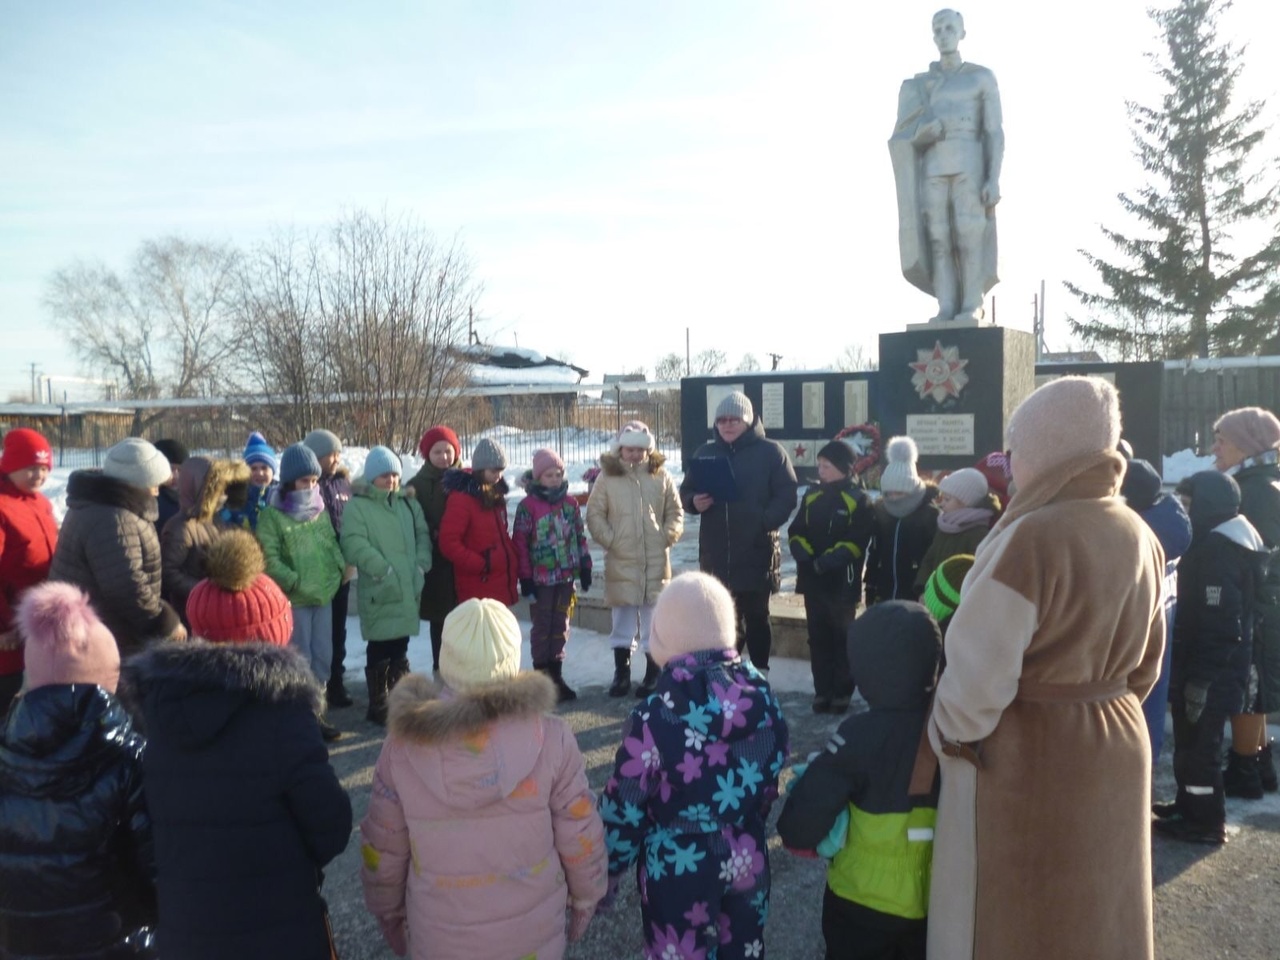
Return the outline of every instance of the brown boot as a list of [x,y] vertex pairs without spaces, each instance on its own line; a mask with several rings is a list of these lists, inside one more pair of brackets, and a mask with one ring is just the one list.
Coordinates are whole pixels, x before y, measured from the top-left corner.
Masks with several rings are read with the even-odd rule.
[[388,661],[381,661],[365,668],[365,675],[368,686],[369,696],[369,703],[366,715],[367,720],[380,726],[385,726],[387,717],[387,697],[389,686],[389,676],[391,665]]

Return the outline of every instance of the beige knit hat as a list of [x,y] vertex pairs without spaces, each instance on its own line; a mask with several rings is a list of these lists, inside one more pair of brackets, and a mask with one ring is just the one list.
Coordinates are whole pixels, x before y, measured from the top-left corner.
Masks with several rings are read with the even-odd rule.
[[496,599],[469,599],[455,608],[445,619],[439,671],[445,682],[453,691],[462,692],[486,683],[515,677],[520,671],[522,636],[520,626],[509,608]]
[[1214,430],[1228,440],[1246,457],[1252,457],[1280,446],[1280,422],[1271,412],[1259,407],[1246,407],[1230,411],[1218,419],[1214,425]]
[[651,624],[649,654],[659,666],[664,666],[672,657],[703,650],[734,649],[736,645],[736,618],[733,600],[729,592],[717,578],[701,572],[687,572],[676,577],[663,589],[656,603]]
[[1036,390],[1021,403],[1010,418],[1007,429],[1009,448],[1025,477],[1030,479],[1083,456],[1116,450],[1121,432],[1119,396],[1114,386],[1102,378],[1093,376],[1067,376],[1049,382]]

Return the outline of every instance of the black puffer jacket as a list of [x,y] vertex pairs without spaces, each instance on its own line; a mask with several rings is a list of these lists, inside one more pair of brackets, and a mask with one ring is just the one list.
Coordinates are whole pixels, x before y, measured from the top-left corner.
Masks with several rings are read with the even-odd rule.
[[0,958],[74,957],[89,960],[148,955],[124,945],[127,938],[139,939],[139,928],[154,922],[153,854],[150,823],[142,793],[143,738],[133,730],[128,714],[114,696],[95,684],[41,686],[15,700],[0,742]]
[[[1262,461],[1240,469],[1235,475],[1241,494],[1241,513],[1257,530],[1269,552],[1269,563],[1257,596],[1254,662],[1259,676],[1260,711],[1269,712],[1280,710],[1280,464]],[[1254,709],[1252,704],[1245,709]]]
[[875,530],[868,551],[866,567],[866,601],[868,605],[891,599],[918,600],[921,591],[915,587],[920,566],[934,539],[939,511],[936,503],[937,487],[929,483],[922,501],[915,511],[902,518],[895,517],[886,509],[884,500],[877,501],[874,508]]
[[[780,587],[780,555],[778,529],[785,524],[796,508],[798,484],[790,459],[781,444],[766,438],[763,425],[758,418],[732,445],[718,437],[698,448],[693,458],[727,457],[731,460],[739,498],[731,503],[717,503],[701,516],[699,534],[699,569],[718,578],[732,591],[778,591]],[[686,471],[679,493],[685,513],[697,515],[690,472]]]
[[197,960],[288,958],[326,960],[329,956],[318,884],[321,868],[345,849],[352,829],[351,804],[330,764],[315,718],[321,691],[306,664],[293,650],[261,644],[214,644],[196,642],[159,644],[125,664],[123,673],[128,695],[138,701],[148,735],[145,769],[147,801],[154,824],[163,956]]
[[73,583],[87,593],[97,614],[116,638],[122,657],[139,650],[149,641],[169,637],[181,624],[172,607],[162,599],[162,564],[160,544],[154,525],[158,515],[156,501],[147,490],[127,485],[96,470],[83,470],[72,473],[67,486],[67,510],[53,558],[48,579]]

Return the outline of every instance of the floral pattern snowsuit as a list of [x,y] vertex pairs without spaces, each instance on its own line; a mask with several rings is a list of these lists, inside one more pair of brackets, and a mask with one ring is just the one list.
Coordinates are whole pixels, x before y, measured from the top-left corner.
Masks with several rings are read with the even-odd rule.
[[610,875],[617,875],[637,863],[647,960],[722,960],[764,956],[763,928],[768,914],[770,875],[764,827],[788,753],[788,729],[767,681],[730,649],[675,656],[663,669],[655,693],[632,711],[599,807],[606,829]]

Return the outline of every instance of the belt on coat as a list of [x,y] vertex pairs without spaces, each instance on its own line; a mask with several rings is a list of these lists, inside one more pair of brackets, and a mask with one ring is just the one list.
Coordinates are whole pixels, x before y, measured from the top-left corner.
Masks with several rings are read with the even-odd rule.
[[1018,701],[1038,703],[1081,703],[1106,701],[1118,699],[1130,691],[1127,682],[1120,678],[1080,683],[1050,683],[1020,680],[1016,697]]

